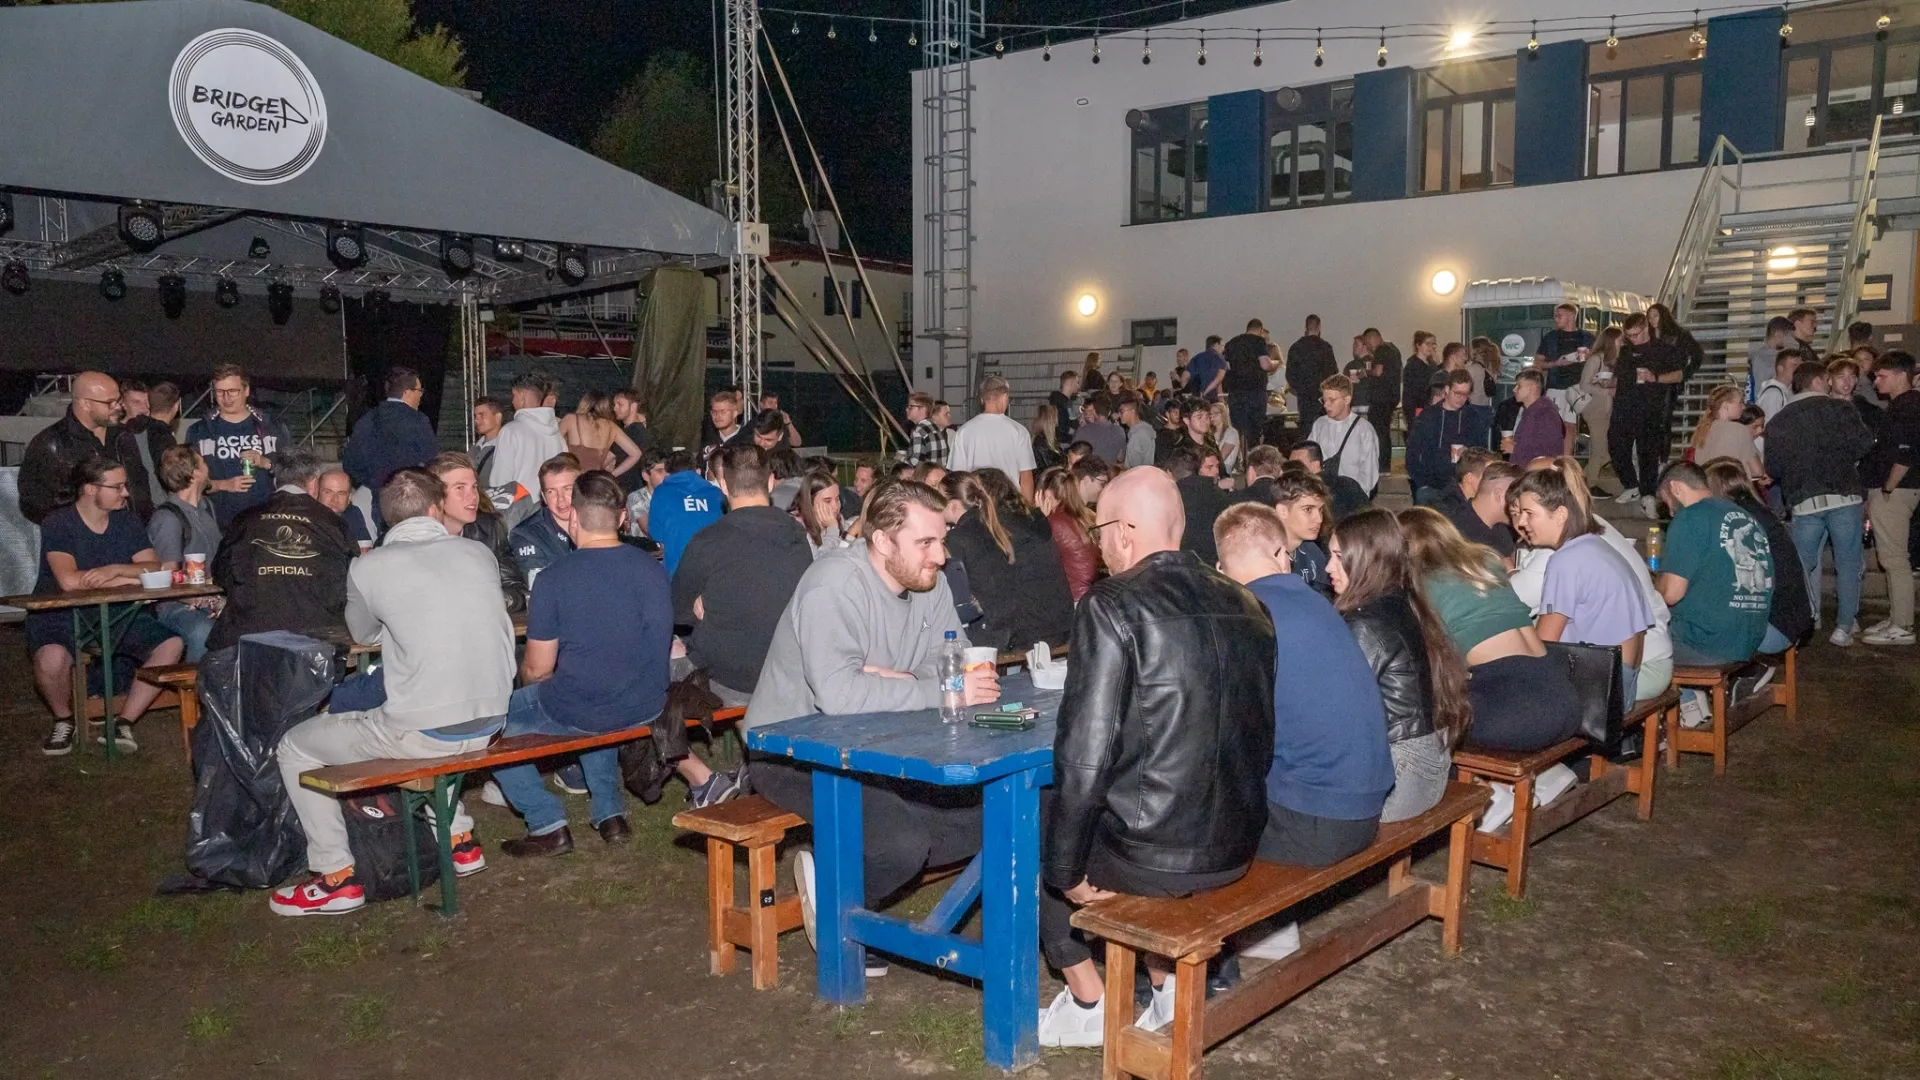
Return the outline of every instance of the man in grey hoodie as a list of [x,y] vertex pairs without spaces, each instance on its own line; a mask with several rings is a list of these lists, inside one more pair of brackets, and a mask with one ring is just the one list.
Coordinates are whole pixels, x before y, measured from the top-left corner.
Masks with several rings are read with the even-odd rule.
[[[376,759],[441,757],[483,748],[504,723],[515,667],[514,632],[499,593],[496,560],[486,545],[449,533],[443,522],[444,486],[430,471],[410,468],[398,470],[380,494],[382,514],[392,524],[381,546],[354,560],[348,575],[345,621],[355,641],[382,643],[386,701],[373,709],[324,714],[297,725],[282,738],[277,753],[281,776],[307,838],[310,880],[274,891],[270,907],[282,915],[339,914],[364,906],[364,889],[356,879],[341,804],[335,797],[300,786],[301,773],[321,767]],[[453,823],[455,872],[464,876],[486,868],[470,817],[456,804]]]
[[505,516],[510,526],[515,525],[539,509],[540,486],[539,473],[542,464],[568,449],[559,433],[553,408],[558,388],[552,379],[541,372],[528,372],[515,379],[512,385],[513,419],[500,429],[488,467],[489,497],[491,504]]
[[[865,540],[819,557],[803,575],[777,626],[743,723],[750,729],[816,713],[839,715],[930,710],[940,705],[937,663],[945,632],[962,629],[940,567],[945,563],[945,497],[918,481],[885,481],[868,497]],[[863,788],[866,907],[875,908],[927,867],[967,859],[979,850],[981,814],[978,793],[907,782],[872,782]],[[753,787],[772,802],[811,820],[812,792],[810,769],[782,757],[755,755],[750,766]],[[795,874],[809,941],[814,940],[812,852],[802,850],[795,859]],[[1000,694],[996,672],[987,668],[966,673],[966,705],[994,703]]]

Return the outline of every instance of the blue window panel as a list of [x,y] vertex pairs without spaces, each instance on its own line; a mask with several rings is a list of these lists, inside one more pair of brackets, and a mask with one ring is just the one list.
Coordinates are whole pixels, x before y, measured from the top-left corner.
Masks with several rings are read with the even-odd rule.
[[1707,46],[1703,61],[1700,136],[1700,160],[1706,161],[1718,136],[1724,135],[1743,154],[1779,150],[1781,101],[1780,8],[1774,7],[1709,18],[1707,25]]
[[1544,44],[1536,51],[1518,50],[1515,95],[1514,181],[1516,185],[1544,184],[1579,179],[1584,177],[1587,123],[1587,61],[1590,46],[1583,39]]
[[1371,201],[1406,197],[1412,189],[1414,149],[1419,143],[1415,126],[1417,73],[1410,66],[1358,73],[1354,80],[1354,139],[1353,198],[1357,201]]
[[1209,143],[1208,216],[1223,216],[1250,213],[1263,209],[1264,153],[1265,124],[1264,111],[1265,93],[1258,89],[1209,97],[1207,110]]

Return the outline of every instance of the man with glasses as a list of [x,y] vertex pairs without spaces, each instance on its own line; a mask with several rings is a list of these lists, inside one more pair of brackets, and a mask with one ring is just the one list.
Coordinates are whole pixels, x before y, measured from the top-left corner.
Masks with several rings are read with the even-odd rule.
[[130,506],[143,523],[151,513],[153,505],[147,471],[142,465],[137,444],[119,424],[121,391],[115,380],[102,372],[86,371],[75,376],[71,385],[71,403],[65,416],[40,432],[27,445],[19,479],[19,501],[22,515],[39,525],[56,509],[74,502],[79,494],[70,484],[75,467],[91,456],[101,455],[123,467],[128,474]]
[[[160,562],[140,522],[127,510],[130,487],[127,469],[97,452],[75,465],[67,480],[76,496],[69,504],[51,512],[41,521],[41,549],[36,595],[135,585],[141,572],[160,569]],[[70,753],[75,737],[74,713],[82,704],[72,701],[71,674],[74,652],[72,612],[59,610],[28,614],[24,628],[32,660],[36,686],[54,717],[53,729],[41,747],[47,757]],[[123,707],[113,723],[117,750],[136,751],[131,727],[161,691],[156,685],[130,680],[133,669],[142,664],[178,663],[184,651],[183,642],[144,606],[138,608],[116,638],[114,670],[128,682]],[[103,697],[110,701],[114,688],[102,688]],[[104,743],[105,731],[95,734],[95,741]]]
[[190,427],[185,442],[196,447],[208,463],[210,478],[210,500],[223,533],[240,511],[265,503],[276,487],[270,456],[292,448],[291,434],[284,423],[267,417],[249,404],[250,384],[241,367],[225,363],[213,369],[212,393],[215,409]]

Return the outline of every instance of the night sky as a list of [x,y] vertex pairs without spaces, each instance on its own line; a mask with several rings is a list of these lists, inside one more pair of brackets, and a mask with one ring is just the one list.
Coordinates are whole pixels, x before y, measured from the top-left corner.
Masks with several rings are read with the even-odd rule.
[[[676,50],[697,56],[711,66],[716,8],[707,0],[413,0],[418,23],[445,25],[462,39],[468,54],[468,87],[480,92],[489,106],[554,136],[584,147],[609,106],[656,50]],[[911,255],[912,108],[909,79],[920,52],[906,45],[906,27],[880,25],[878,43],[867,42],[867,26],[854,15],[838,25],[838,38],[829,42],[819,20],[802,21],[800,36],[791,35],[792,18],[768,15],[784,65],[863,254],[906,259]],[[1144,4],[1099,3],[1095,0],[1003,0],[987,5],[988,20],[1063,23]],[[799,9],[917,17],[922,11],[920,0],[801,0],[785,5]],[[1215,1],[1187,3],[1185,10],[1194,15],[1246,5]],[[1152,21],[1178,17],[1182,9],[1169,6]]]

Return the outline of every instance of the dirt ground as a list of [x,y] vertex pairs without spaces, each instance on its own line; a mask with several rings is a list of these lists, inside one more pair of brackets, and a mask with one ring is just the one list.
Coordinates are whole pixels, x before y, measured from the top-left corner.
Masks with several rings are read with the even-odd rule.
[[[755,994],[744,975],[709,977],[703,940],[704,858],[668,822],[683,797],[677,785],[656,808],[632,808],[635,843],[608,849],[583,825],[584,801],[573,801],[577,854],[530,864],[507,860],[496,844],[520,831],[510,814],[470,799],[492,867],[461,885],[461,917],[449,922],[399,901],[341,918],[290,920],[271,915],[261,894],[155,899],[154,885],[178,868],[191,791],[173,712],[156,713],[140,726],[141,753],[110,768],[92,751],[54,760],[37,754],[46,719],[30,688],[18,628],[0,628],[0,789],[8,793],[0,856],[0,1076],[93,1078],[464,1075],[565,1080],[616,1076],[849,1078],[981,1074],[978,992],[969,985],[901,967],[873,983],[867,1007],[841,1012],[813,1001],[811,954],[797,932],[782,939],[782,986]],[[1474,871],[1465,954],[1443,960],[1434,923],[1413,930],[1209,1054],[1206,1069],[1221,1080],[1320,1078],[1710,1078],[1714,1080],[1879,1080],[1920,1076],[1920,953],[1915,798],[1920,791],[1920,668],[1912,652],[1820,646],[1806,651],[1799,727],[1775,709],[1734,738],[1729,775],[1717,781],[1701,756],[1661,772],[1654,820],[1642,824],[1624,799],[1539,846],[1526,900],[1507,901],[1496,870]],[[1050,1051],[1028,1077],[1086,1080],[1100,1071],[1095,1051]]]

